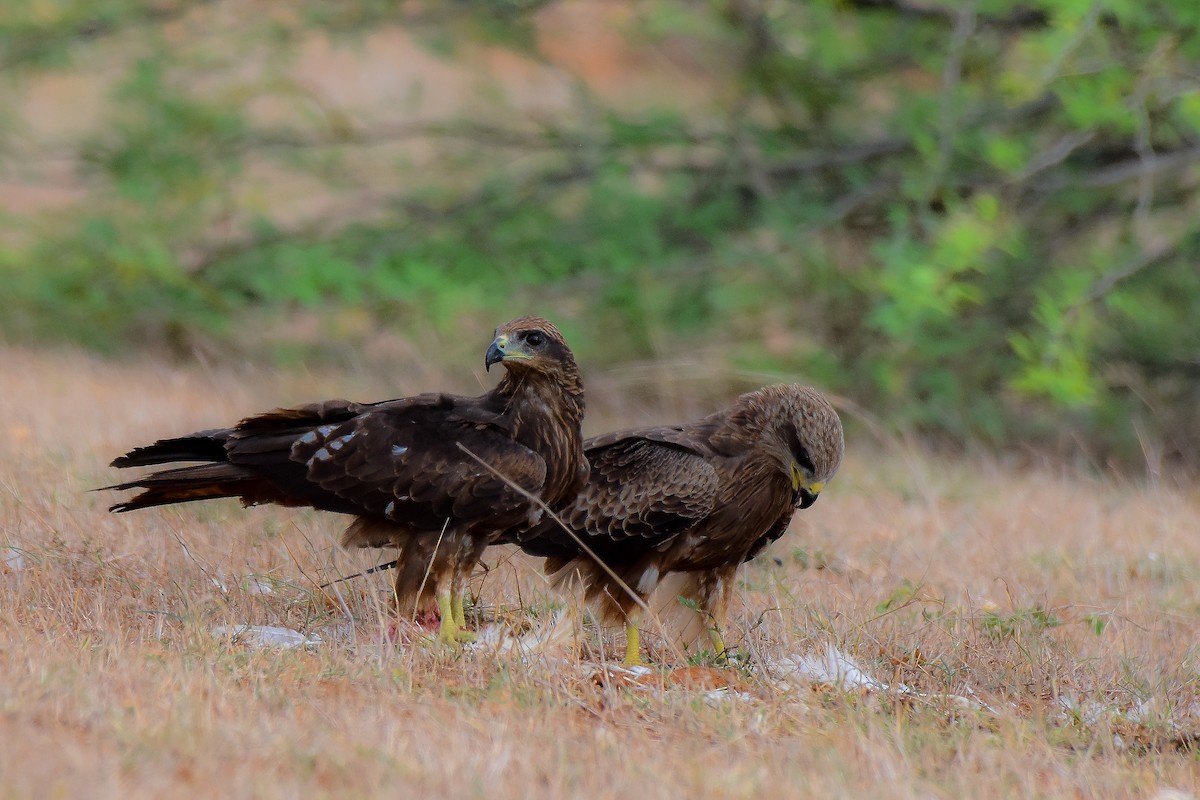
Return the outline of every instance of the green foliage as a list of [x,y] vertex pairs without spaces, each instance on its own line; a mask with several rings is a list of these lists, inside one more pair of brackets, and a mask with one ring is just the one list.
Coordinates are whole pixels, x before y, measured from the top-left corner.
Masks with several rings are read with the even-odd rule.
[[1106,616],[1099,614],[1088,614],[1083,617],[1083,620],[1093,634],[1098,637],[1103,635],[1108,623]]
[[878,615],[886,614],[905,607],[918,600],[922,587],[906,578],[901,583],[886,599],[876,605],[875,610]]
[[[1062,620],[1053,613],[1040,607],[1019,608],[1008,615],[990,611],[985,613],[981,619],[981,627],[985,634],[994,639],[1014,639],[1019,641],[1028,636],[1038,634],[1062,624]],[[1102,631],[1102,627],[1096,631],[1097,635]]]
[[[1200,160],[1200,14],[1193,3],[934,4],[654,2],[640,4],[623,30],[630,49],[689,46],[713,60],[711,104],[665,102],[634,113],[577,85],[577,107],[530,120],[481,111],[425,131],[436,152],[431,163],[391,163],[392,193],[313,224],[298,224],[239,190],[248,173],[268,168],[300,176],[334,195],[354,189],[356,158],[391,135],[320,105],[286,70],[303,42],[323,37],[353,51],[374,31],[398,21],[443,62],[466,58],[469,47],[506,48],[534,61],[541,58],[543,0],[517,0],[486,9],[458,2],[402,11],[394,3],[300,4],[302,13],[198,34],[188,6],[115,0],[101,4],[45,3],[0,18],[0,62],[16,67],[14,86],[108,47],[125,58],[102,120],[73,146],[88,198],[78,209],[11,222],[23,235],[0,255],[8,336],[71,339],[109,348],[146,338],[224,342],[245,315],[276,319],[300,309],[356,308],[387,325],[444,330],[518,306],[567,309],[583,335],[582,352],[595,366],[703,350],[751,374],[813,379],[896,424],[956,440],[1091,442],[1098,453],[1140,458],[1146,448],[1199,461],[1200,346],[1200,224],[1188,178]],[[4,124],[1,157],[19,160],[20,122]],[[265,123],[258,100],[303,112]],[[413,88],[414,110],[430,88]],[[504,94],[484,91],[490,109]]]
[[[792,552],[792,561],[803,570],[811,569],[818,570],[829,569],[836,573],[840,571],[835,566],[834,559],[828,554],[821,550],[810,551],[804,548],[795,548]],[[877,609],[882,613],[887,608]]]

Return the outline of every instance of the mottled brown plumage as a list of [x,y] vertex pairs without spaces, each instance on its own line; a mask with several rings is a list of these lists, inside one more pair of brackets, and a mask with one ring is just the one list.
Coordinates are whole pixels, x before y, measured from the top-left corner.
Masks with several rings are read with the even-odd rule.
[[566,525],[625,583],[625,588],[581,549],[573,536],[549,520],[512,538],[526,551],[547,557],[546,570],[564,583],[580,583],[587,598],[607,621],[626,621],[630,640],[626,661],[636,661],[638,610],[668,573],[690,573],[685,593],[698,603],[719,653],[725,650],[719,634],[736,569],[785,532],[796,508],[807,508],[840,465],[843,453],[842,425],[835,411],[819,393],[808,387],[781,384],[745,394],[730,407],[689,424],[618,432],[595,437],[584,444],[591,469],[589,481],[575,501],[558,510]]
[[442,617],[442,638],[458,637],[462,620],[461,593],[483,550],[503,531],[528,527],[540,519],[541,508],[463,450],[469,450],[506,478],[552,507],[577,494],[587,475],[580,430],[584,409],[583,389],[572,353],[555,326],[540,318],[526,316],[499,327],[484,363],[501,363],[507,370],[495,389],[479,397],[429,394],[369,404],[338,400],[270,412],[244,419],[232,428],[208,430],[138,448],[111,462],[117,468],[195,461],[206,463],[162,470],[110,488],[144,490],[134,498],[111,507],[114,512],[219,497],[238,497],[247,506],[262,503],[309,507],[357,516],[343,537],[343,544],[364,547],[392,546],[401,548],[396,583],[397,604],[402,613],[415,613],[435,598]]

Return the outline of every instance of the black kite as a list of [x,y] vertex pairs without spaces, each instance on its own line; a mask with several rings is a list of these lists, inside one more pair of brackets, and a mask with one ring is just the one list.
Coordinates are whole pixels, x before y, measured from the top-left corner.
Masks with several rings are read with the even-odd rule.
[[467,579],[488,544],[503,531],[536,525],[542,509],[462,449],[468,450],[510,481],[553,508],[578,493],[587,477],[580,426],[584,411],[583,389],[573,355],[558,330],[544,318],[526,317],[501,325],[485,355],[485,366],[500,362],[507,370],[495,389],[477,398],[433,393],[375,403],[335,400],[251,416],[229,428],[206,430],[135,449],[111,462],[119,468],[197,461],[199,465],[169,468],[111,488],[145,490],[112,508],[113,512],[210,498],[239,497],[245,507],[265,502],[356,515],[342,539],[344,545],[401,548],[395,590],[400,612],[423,610],[435,599],[441,618],[441,639],[465,638],[462,598]]
[[644,604],[668,572],[690,573],[686,593],[698,605],[718,656],[727,652],[720,632],[737,568],[785,532],[796,508],[808,508],[837,470],[843,457],[843,428],[832,406],[814,389],[794,385],[774,385],[743,395],[730,407],[689,424],[616,432],[596,437],[584,443],[591,470],[586,488],[558,512],[574,533],[620,580],[582,551],[574,537],[550,520],[509,538],[530,553],[549,557],[544,568],[564,584],[580,583],[605,622],[625,622],[627,637],[626,663],[639,662],[639,618]]

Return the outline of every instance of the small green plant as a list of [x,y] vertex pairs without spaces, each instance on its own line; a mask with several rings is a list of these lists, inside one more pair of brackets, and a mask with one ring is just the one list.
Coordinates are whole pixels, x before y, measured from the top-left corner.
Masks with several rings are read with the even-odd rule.
[[1108,624],[1107,616],[1100,614],[1088,614],[1083,617],[1084,622],[1095,636],[1102,636]]
[[1062,624],[1062,620],[1051,611],[1038,607],[1015,609],[1012,613],[1004,614],[994,611],[985,612],[980,621],[981,628],[988,637],[995,640],[1018,639],[1031,634],[1038,634]]
[[887,598],[875,606],[876,613],[882,615],[902,608],[917,600],[922,587],[906,578],[901,583]]
[[834,557],[822,550],[810,550],[806,548],[794,548],[791,555],[793,563],[799,565],[801,569],[823,570],[828,569],[837,571],[834,567]]

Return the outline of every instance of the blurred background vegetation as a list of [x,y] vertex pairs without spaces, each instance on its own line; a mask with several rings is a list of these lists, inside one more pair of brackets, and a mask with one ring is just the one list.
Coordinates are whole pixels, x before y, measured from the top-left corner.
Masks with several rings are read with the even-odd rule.
[[813,381],[867,412],[857,416],[953,445],[975,442],[1081,454],[1093,464],[1200,465],[1200,4],[1192,0],[963,0],[428,0],[4,0],[0,17],[0,330],[10,343],[74,342],[113,353],[139,348],[187,357],[255,357],[283,363],[348,360],[384,368],[406,346],[439,344],[438,361],[464,364],[497,321],[536,310],[561,322],[590,374],[639,364],[714,396],[777,379]]

